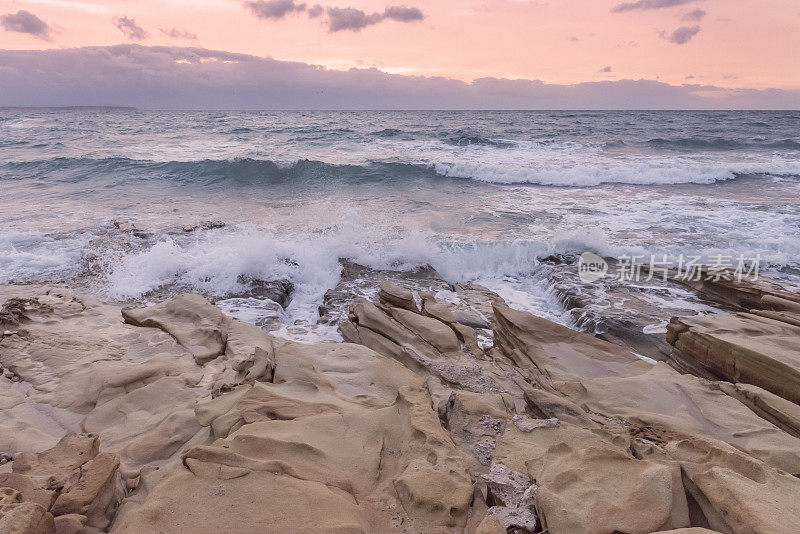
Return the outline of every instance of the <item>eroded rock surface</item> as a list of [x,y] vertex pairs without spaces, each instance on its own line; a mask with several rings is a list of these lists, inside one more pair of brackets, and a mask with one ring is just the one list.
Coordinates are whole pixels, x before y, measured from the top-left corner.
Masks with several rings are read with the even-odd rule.
[[750,384],[744,363],[730,366],[740,374],[713,377],[710,362],[703,378],[641,360],[627,348],[510,308],[488,289],[467,283],[430,288],[435,276],[420,275],[428,286],[404,285],[402,279],[375,280],[370,298],[351,299],[339,323],[345,343],[302,344],[275,338],[258,327],[233,320],[202,297],[184,294],[151,307],[119,309],[59,288],[4,286],[2,320],[15,325],[0,340],[0,397],[5,417],[0,422],[0,532],[92,533],[345,532],[520,533],[780,533],[800,531],[800,411],[780,382],[775,360],[789,365],[798,327],[785,294],[760,294],[764,308],[739,322],[701,323],[699,318],[675,320],[682,346],[713,338],[708,353],[729,358],[717,345],[728,338],[756,353]]

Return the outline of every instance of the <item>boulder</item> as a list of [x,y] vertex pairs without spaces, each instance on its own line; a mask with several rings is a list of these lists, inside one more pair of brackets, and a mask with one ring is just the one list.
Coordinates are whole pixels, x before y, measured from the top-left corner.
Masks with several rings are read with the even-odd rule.
[[[0,504],[0,531],[4,534],[56,534],[55,526],[53,516],[39,504],[28,502],[8,502],[7,495],[3,499],[4,504]],[[0,488],[0,494],[2,494],[9,488]]]
[[415,313],[420,313],[418,309],[411,291],[405,288],[388,281],[379,284],[378,298],[381,303],[387,306],[409,310]]

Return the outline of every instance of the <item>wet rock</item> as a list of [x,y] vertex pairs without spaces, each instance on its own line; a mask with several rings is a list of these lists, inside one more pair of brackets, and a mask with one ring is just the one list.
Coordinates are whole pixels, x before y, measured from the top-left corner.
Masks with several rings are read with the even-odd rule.
[[130,234],[140,239],[147,239],[153,235],[142,230],[136,226],[134,222],[128,221],[113,221],[113,227],[122,232]]
[[704,267],[698,270],[698,276],[686,278],[676,278],[677,282],[687,286],[699,294],[711,300],[731,305],[742,311],[754,309],[779,310],[792,309],[797,310],[800,305],[800,294],[790,291],[774,281],[762,276],[755,280],[745,277],[740,279],[730,270],[718,273],[710,271],[708,267]]
[[182,228],[183,231],[188,233],[199,229],[204,230],[209,230],[221,228],[225,227],[227,225],[221,221],[202,221],[202,222],[193,224],[189,223],[183,225]]
[[240,293],[229,294],[225,296],[226,299],[235,298],[250,298],[262,300],[268,299],[278,304],[285,309],[289,304],[291,300],[291,294],[294,289],[294,285],[288,280],[267,280],[255,279],[248,277],[240,276],[238,281],[241,284],[251,288]]
[[360,298],[371,299],[376,298],[380,284],[387,281],[412,291],[436,293],[440,291],[450,292],[451,288],[433,268],[428,266],[408,271],[397,271],[372,269],[345,259],[340,259],[342,270],[340,280],[336,287],[326,292],[323,302],[319,309],[320,323],[329,324],[339,324],[342,320],[346,320],[349,307],[353,300]]
[[[716,303],[699,297],[679,284],[655,275],[649,280],[645,271],[637,281],[621,281],[611,276],[589,283],[583,283],[578,276],[576,257],[574,261],[543,265],[542,269],[550,287],[566,310],[570,312],[577,328],[617,345],[625,346],[635,352],[660,361],[666,360],[672,348],[664,339],[664,330],[669,319],[675,315],[692,316],[701,313],[716,313],[724,309],[730,309],[729,305]],[[616,260],[608,258],[609,268],[612,274],[617,268]]]

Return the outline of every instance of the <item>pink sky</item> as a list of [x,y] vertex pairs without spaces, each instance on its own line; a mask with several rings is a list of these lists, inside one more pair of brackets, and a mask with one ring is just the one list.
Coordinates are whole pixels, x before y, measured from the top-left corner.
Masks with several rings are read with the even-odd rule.
[[[559,84],[591,81],[647,78],[672,84],[695,83],[729,87],[800,89],[800,3],[796,0],[699,0],[661,9],[635,9],[619,13],[611,12],[618,0],[478,0],[396,1],[336,0],[320,3],[327,7],[353,7],[369,13],[382,13],[387,6],[401,5],[420,8],[425,19],[415,22],[383,21],[358,31],[328,32],[328,17],[309,18],[306,12],[290,12],[281,20],[259,19],[239,0],[158,0],[103,2],[87,0],[0,0],[0,15],[29,11],[50,26],[49,40],[0,28],[0,49],[45,49],[137,42],[144,45],[187,45],[321,65],[333,69],[374,66],[388,73],[439,75],[468,81],[485,76],[536,79]],[[148,33],[145,40],[130,41],[112,22],[115,17],[129,17]],[[687,43],[677,45],[666,38],[680,27],[701,27]],[[197,36],[197,40],[168,37],[161,31],[176,28]],[[698,20],[683,20],[686,14],[699,9],[707,13]]]

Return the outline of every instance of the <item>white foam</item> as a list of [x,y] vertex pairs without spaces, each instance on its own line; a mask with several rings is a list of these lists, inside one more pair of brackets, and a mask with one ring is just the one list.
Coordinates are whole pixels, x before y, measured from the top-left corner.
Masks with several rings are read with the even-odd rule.
[[88,236],[82,235],[67,237],[56,237],[37,231],[10,228],[0,230],[0,282],[5,283],[13,281],[20,282],[42,281],[54,276],[70,276],[80,272],[82,254],[88,243]]

